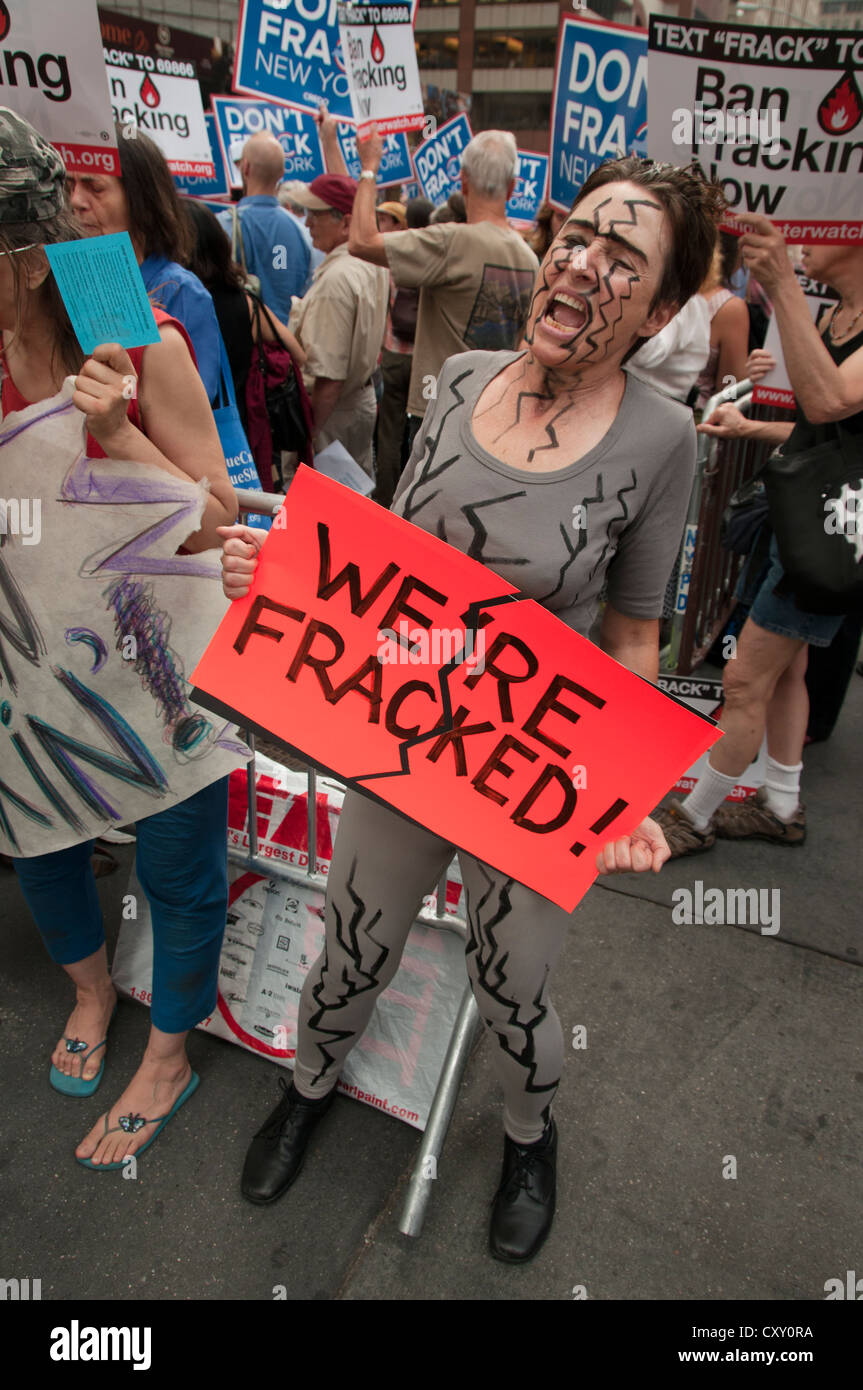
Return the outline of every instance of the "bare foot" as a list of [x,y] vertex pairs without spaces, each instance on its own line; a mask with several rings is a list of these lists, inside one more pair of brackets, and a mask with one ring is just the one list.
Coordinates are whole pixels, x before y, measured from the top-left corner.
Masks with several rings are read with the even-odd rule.
[[[64,1037],[60,1039],[52,1056],[52,1062],[61,1073],[77,1078],[81,1076],[81,1057],[105,1039],[108,1027],[117,999],[117,995],[107,975],[103,984],[95,987],[77,986],[77,1003],[68,1020],[64,1030]],[[101,1048],[85,1061],[83,1069],[83,1080],[90,1080],[97,1075],[105,1055],[105,1049]],[[75,1045],[72,1051],[68,1048],[64,1038],[69,1038]]]
[[[152,1137],[157,1125],[151,1123],[137,1126],[139,1119],[157,1119],[167,1115],[190,1082],[191,1068],[185,1053],[164,1060],[151,1060],[146,1053],[142,1063],[129,1085],[108,1113],[109,1133],[105,1134],[105,1115],[101,1117],[75,1151],[76,1157],[87,1158],[98,1164],[118,1162],[131,1155]],[[127,1118],[128,1129],[120,1127],[120,1117]]]

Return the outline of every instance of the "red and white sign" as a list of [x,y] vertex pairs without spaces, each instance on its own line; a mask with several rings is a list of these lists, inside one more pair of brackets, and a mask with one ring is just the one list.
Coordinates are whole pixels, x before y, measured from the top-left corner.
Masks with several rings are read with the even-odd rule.
[[423,128],[425,118],[413,30],[415,0],[384,5],[360,3],[339,4],[337,8],[340,42],[354,116],[361,139],[374,123],[381,135]]
[[859,245],[863,236],[863,180],[861,172],[863,34],[853,30],[796,30],[694,21],[650,15],[648,106],[649,156],[683,166],[695,158],[708,177],[720,183],[741,230],[745,230],[747,211],[769,216],[788,242]]
[[95,0],[64,0],[60,6],[45,0],[5,0],[0,5],[0,102],[28,120],[38,132],[58,149],[70,173],[121,174],[103,60],[99,22]]
[[[216,172],[201,100],[200,89],[192,63],[185,64],[111,48],[105,52],[111,104],[114,118],[123,128],[124,139],[132,138],[139,129],[159,146],[173,174],[186,178],[214,178]],[[174,69],[186,66],[190,75],[179,75],[163,69]]]
[[195,702],[234,716],[241,725],[271,732],[321,766],[571,911],[594,881],[599,848],[636,828],[682,772],[719,737],[716,728],[627,670],[501,577],[437,538],[326,477],[301,466],[259,556],[250,595],[232,604],[191,677]]

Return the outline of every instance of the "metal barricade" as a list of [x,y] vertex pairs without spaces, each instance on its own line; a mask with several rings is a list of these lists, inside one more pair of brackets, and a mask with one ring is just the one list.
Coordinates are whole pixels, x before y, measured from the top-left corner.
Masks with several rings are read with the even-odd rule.
[[[722,515],[733,493],[753,476],[775,446],[752,439],[722,439],[699,433],[696,469],[684,533],[670,639],[663,653],[662,670],[688,676],[703,661],[724,628],[733,609],[735,588],[746,558],[722,548],[720,534]],[[733,402],[745,414],[752,414],[762,420],[773,420],[788,413],[769,406],[753,407],[750,380],[733,384],[711,398],[702,413],[705,421],[721,403]]]
[[[428,1119],[411,1175],[399,1225],[405,1235],[420,1236],[431,1191],[430,1173],[436,1172],[463,1075],[481,1019],[470,986],[466,984],[445,1056]],[[249,730],[244,734],[254,755],[247,776],[248,851],[228,848],[228,861],[245,869],[300,886],[311,886],[326,892],[326,878],[318,869],[317,840],[317,770],[310,766],[307,770],[307,865],[305,870],[262,857],[258,852],[257,831],[255,737]],[[467,936],[464,919],[446,913],[446,871],[438,884],[434,913],[423,908],[417,920],[421,925],[456,931],[463,939]],[[275,516],[285,499],[281,496],[235,489],[242,518],[251,514]]]

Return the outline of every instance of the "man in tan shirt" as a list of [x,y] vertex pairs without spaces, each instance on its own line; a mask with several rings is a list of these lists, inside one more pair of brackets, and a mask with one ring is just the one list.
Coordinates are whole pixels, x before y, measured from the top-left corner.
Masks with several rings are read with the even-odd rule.
[[415,431],[434,392],[434,384],[444,362],[450,356],[472,349],[500,350],[515,349],[520,342],[538,267],[537,257],[506,220],[506,202],[514,187],[517,155],[515,139],[508,131],[486,131],[471,139],[461,160],[461,182],[467,210],[467,223],[441,223],[427,228],[379,234],[375,221],[375,176],[384,146],[376,133],[357,144],[362,168],[347,244],[353,257],[382,266],[388,266],[397,285],[421,288],[408,406]]
[[316,428],[315,447],[318,451],[337,439],[369,476],[373,476],[372,440],[376,417],[376,400],[371,378],[377,363],[385,331],[390,279],[385,271],[349,256],[348,237],[357,184],[347,176],[326,174],[314,179],[303,193],[296,188],[292,194],[305,209],[313,246],[326,253],[304,298],[295,302],[288,324],[308,354],[304,373],[310,392]]

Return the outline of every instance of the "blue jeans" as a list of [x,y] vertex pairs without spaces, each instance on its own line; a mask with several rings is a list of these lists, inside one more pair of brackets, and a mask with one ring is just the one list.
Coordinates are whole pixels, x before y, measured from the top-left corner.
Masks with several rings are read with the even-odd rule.
[[[211,1014],[216,1007],[219,960],[227,913],[227,827],[228,777],[222,778],[172,807],[137,821],[137,875],[151,907],[153,938],[152,1023],[168,1034],[186,1031]],[[100,905],[90,861],[93,840],[57,852],[13,860],[23,892],[52,960],[62,965],[73,964],[95,953],[105,942]]]

